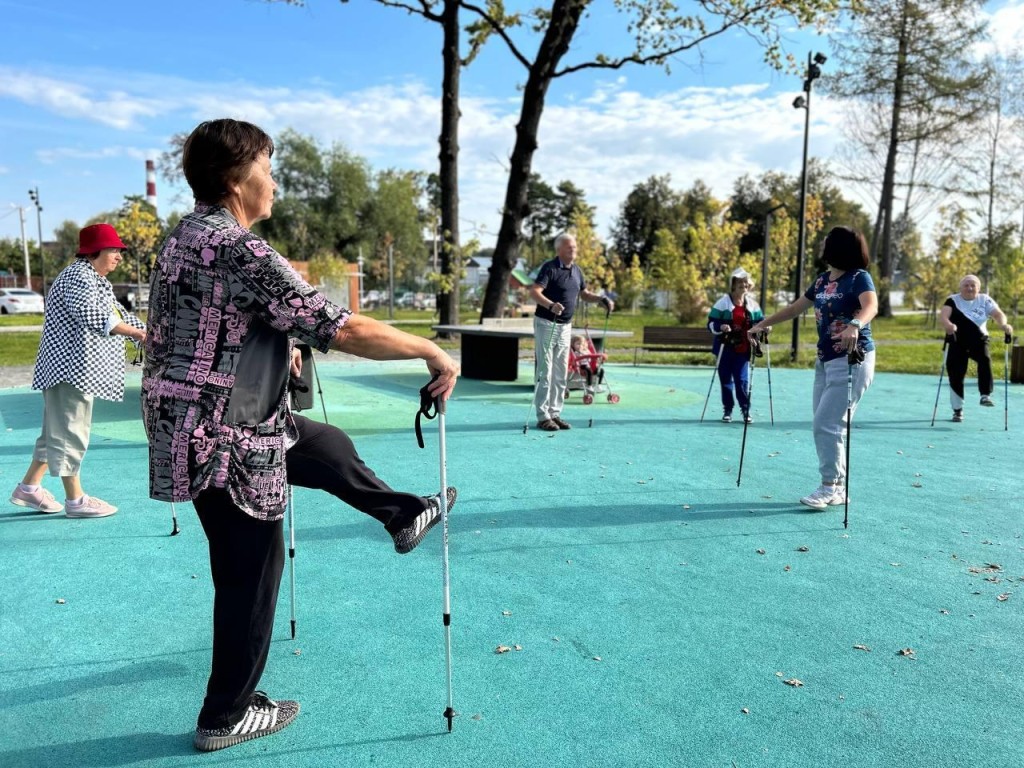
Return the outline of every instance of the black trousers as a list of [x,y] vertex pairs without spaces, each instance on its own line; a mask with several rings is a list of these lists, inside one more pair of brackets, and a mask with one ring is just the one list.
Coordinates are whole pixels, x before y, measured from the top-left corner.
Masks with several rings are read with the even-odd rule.
[[[208,730],[232,726],[241,719],[260,680],[267,661],[284,561],[283,520],[269,522],[255,519],[237,508],[226,490],[210,488],[192,500],[207,537],[215,596],[214,601],[212,669],[197,726]],[[289,484],[327,491],[354,508],[380,521],[389,532],[396,532],[411,523],[428,505],[423,497],[394,491],[376,476],[360,459],[350,438],[338,428],[295,415],[300,440],[285,454]]]
[[991,395],[994,385],[990,355],[989,336],[984,336],[979,339],[967,344],[960,342],[953,342],[948,346],[947,365],[950,389],[963,400],[964,394],[964,382],[969,360],[973,360],[977,363],[978,379],[978,387],[980,395]]

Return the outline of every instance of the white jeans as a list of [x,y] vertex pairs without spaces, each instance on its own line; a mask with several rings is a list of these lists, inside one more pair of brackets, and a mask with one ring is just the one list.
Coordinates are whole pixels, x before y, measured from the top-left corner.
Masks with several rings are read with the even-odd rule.
[[534,401],[538,422],[558,417],[562,410],[568,379],[568,361],[572,328],[570,323],[559,324],[534,316],[536,370],[536,385]]
[[[846,413],[848,401],[848,379],[849,367],[845,356],[825,363],[816,362],[813,392],[813,432],[822,484],[846,485],[845,446]],[[873,380],[875,364],[875,351],[866,352],[863,363],[853,366],[851,415],[855,412],[859,401]]]

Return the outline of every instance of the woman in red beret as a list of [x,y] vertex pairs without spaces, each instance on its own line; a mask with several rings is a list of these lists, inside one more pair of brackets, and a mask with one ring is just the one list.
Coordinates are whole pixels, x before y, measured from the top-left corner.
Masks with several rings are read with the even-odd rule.
[[[146,337],[145,324],[119,303],[106,276],[118,266],[126,249],[113,226],[103,223],[82,228],[77,258],[57,276],[46,297],[44,324],[31,387],[43,391],[43,424],[28,471],[10,496],[11,503],[51,515],[64,509],[67,518],[98,518],[114,514],[118,508],[98,498],[84,493],[80,479],[80,468],[89,443],[94,397],[117,402],[124,399],[124,336],[140,344]],[[63,506],[41,483],[48,468],[51,475],[61,477],[67,499]]]

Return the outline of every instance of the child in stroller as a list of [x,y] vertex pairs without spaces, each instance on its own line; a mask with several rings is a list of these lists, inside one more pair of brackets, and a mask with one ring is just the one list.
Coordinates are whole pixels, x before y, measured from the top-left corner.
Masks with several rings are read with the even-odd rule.
[[[603,364],[608,359],[606,354],[597,352],[589,337],[581,334],[576,334],[571,339],[568,368],[567,396],[570,389],[584,389],[583,403],[588,405],[593,402],[595,394],[602,391],[609,390],[604,381],[605,373]],[[608,401],[614,403],[619,401],[618,395],[608,394]]]

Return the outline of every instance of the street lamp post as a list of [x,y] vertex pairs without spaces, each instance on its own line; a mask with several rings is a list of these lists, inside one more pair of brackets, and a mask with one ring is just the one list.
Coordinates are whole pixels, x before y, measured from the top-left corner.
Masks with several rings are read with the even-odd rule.
[[[811,94],[813,81],[821,76],[821,67],[828,58],[819,52],[813,55],[809,52],[805,79],[803,85],[804,95],[796,97],[792,104],[795,109],[805,109],[805,119],[802,162],[798,246],[794,293],[794,299],[800,296],[802,286],[806,245],[806,226],[808,171],[808,154]],[[793,319],[791,358],[796,361],[798,354],[800,317]]]
[[39,242],[40,265],[41,287],[41,292],[45,297],[46,293],[46,282],[45,261],[41,222],[41,215],[42,207],[40,201],[38,187],[27,191],[37,211],[37,222]]

